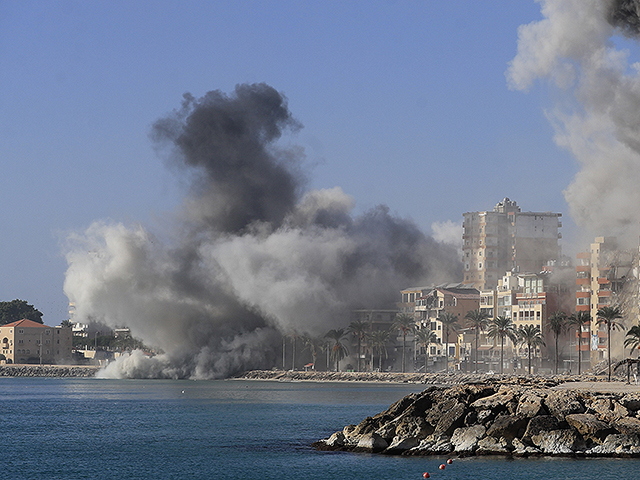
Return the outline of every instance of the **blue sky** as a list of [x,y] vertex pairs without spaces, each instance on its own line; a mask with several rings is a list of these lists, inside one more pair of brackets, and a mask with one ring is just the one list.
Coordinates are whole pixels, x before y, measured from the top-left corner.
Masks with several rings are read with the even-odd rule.
[[0,0],[0,156],[4,172],[0,177],[0,209],[3,227],[0,237],[0,300],[25,299],[44,313],[44,322],[55,326],[67,317],[67,300],[62,290],[66,265],[60,246],[68,232],[85,229],[94,220],[109,219],[161,229],[182,198],[183,183],[157,154],[148,136],[153,122],[178,107],[185,91],[198,97],[211,90],[231,92],[237,83],[266,82],[288,97],[290,111],[305,128],[282,140],[304,148],[311,189],[339,186],[355,199],[358,212],[383,203],[399,216],[412,218],[427,233],[434,222],[461,221],[463,212],[490,209],[505,196],[515,199],[524,210],[562,212],[566,238],[573,227],[562,192],[578,168],[570,155],[553,144],[554,131],[544,114],[552,99],[542,83],[525,92],[509,90],[504,73],[517,51],[517,27],[541,19],[540,5],[532,1],[306,1],[172,2],[166,1],[58,2]]

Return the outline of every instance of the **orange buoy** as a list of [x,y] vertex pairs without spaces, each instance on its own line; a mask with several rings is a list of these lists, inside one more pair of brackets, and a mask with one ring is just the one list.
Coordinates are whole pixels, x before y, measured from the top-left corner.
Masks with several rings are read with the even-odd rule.
[[439,467],[440,470],[444,470],[446,468],[445,464],[441,464]]
[[452,459],[448,459],[446,463],[448,464],[452,464],[453,462],[453,460]]
[[430,478],[430,474],[428,472],[424,472],[423,474],[423,478],[428,479],[426,478]]

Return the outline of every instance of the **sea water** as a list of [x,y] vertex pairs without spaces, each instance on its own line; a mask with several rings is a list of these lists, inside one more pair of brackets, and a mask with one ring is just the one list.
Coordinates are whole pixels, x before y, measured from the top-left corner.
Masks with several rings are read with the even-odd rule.
[[422,479],[423,472],[429,472],[432,479],[509,479],[582,480],[586,478],[618,480],[640,478],[640,459],[571,459],[559,458],[511,459],[488,457],[457,458],[443,471],[437,470],[444,457],[407,457],[315,451],[309,444],[368,416],[378,413],[406,394],[423,390],[421,385],[334,383],[289,383],[231,380],[223,381],[110,380],[43,378],[0,378],[0,470],[4,479],[267,479],[334,480]]

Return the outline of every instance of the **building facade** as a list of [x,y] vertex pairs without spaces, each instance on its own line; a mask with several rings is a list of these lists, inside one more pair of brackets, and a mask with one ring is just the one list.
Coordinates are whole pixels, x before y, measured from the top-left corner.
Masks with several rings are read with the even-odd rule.
[[51,327],[26,319],[0,326],[0,350],[7,363],[30,364],[50,364],[63,363],[71,359],[72,341],[72,332],[70,327]]
[[492,211],[476,212],[468,212],[463,215],[463,250],[464,284],[481,290],[494,289],[505,272],[539,273],[548,262],[557,261],[561,255],[558,241],[560,237],[559,229],[562,225],[559,219],[563,214],[548,212],[522,212],[516,202],[506,198],[495,206]]

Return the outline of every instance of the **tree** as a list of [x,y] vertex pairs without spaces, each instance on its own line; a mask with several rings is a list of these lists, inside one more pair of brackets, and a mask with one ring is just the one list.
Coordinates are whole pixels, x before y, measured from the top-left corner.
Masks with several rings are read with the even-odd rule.
[[607,329],[607,344],[608,366],[608,381],[611,381],[611,331],[615,331],[617,329],[622,327],[622,322],[617,321],[618,319],[622,319],[623,317],[621,310],[617,307],[603,307],[597,311],[598,325],[605,325]]
[[437,342],[437,336],[435,332],[428,327],[424,327],[419,329],[415,332],[417,343],[425,348],[425,374],[427,371],[428,354],[429,344]]
[[510,317],[498,316],[489,323],[488,336],[493,339],[500,338],[501,342],[500,367],[500,373],[503,374],[504,362],[504,342],[505,338],[510,338],[514,343],[517,339],[517,336],[514,325]]
[[549,327],[551,331],[554,335],[555,347],[555,373],[557,376],[558,372],[559,355],[558,348],[558,341],[559,337],[563,332],[566,327],[567,319],[566,313],[559,311],[549,317]]
[[309,351],[312,357],[312,361],[313,365],[312,369],[315,370],[318,353],[318,351],[322,349],[324,343],[326,343],[324,339],[320,339],[316,337],[312,337],[306,333],[302,338],[304,349]]
[[589,312],[585,311],[580,311],[570,316],[567,321],[567,325],[574,326],[577,328],[578,338],[578,374],[581,375],[581,368],[582,358],[581,351],[582,327],[585,325],[590,325],[592,320]]
[[630,357],[631,357],[634,349],[640,348],[640,326],[636,325],[631,327],[629,331],[627,332],[626,337],[624,342],[624,346],[630,348]]
[[[390,336],[389,331],[385,330],[375,330],[377,331],[370,332],[367,337],[372,349],[372,353],[377,350],[379,357],[379,370],[382,371],[382,356],[383,354],[387,357],[386,345],[389,340]],[[372,370],[374,366],[372,358]]]
[[478,345],[480,332],[487,328],[490,316],[487,312],[476,309],[468,312],[465,316],[467,326],[474,329],[475,339],[475,354],[474,363],[475,371],[477,374],[478,368]]
[[0,325],[4,325],[10,323],[24,319],[28,319],[37,323],[43,324],[42,318],[43,314],[32,305],[23,300],[16,299],[9,302],[0,302]]
[[62,321],[60,325],[62,327],[73,327],[74,323],[69,320],[68,319],[63,321]]
[[397,314],[392,325],[392,330],[399,330],[402,334],[403,339],[402,354],[402,373],[406,372],[405,365],[406,339],[407,334],[413,331],[415,327],[415,323],[414,319],[410,315],[404,314]]
[[456,332],[460,327],[458,323],[457,324],[458,317],[454,314],[442,311],[439,316],[437,320],[441,322],[445,333],[444,343],[445,357],[445,371],[448,372],[448,358],[449,354],[448,350],[449,336],[450,331]]
[[324,336],[333,341],[333,345],[330,345],[330,355],[332,359],[336,361],[336,372],[340,371],[339,370],[339,361],[343,359],[348,353],[348,348],[342,342],[346,335],[345,329],[332,329]]
[[357,353],[358,357],[357,362],[357,371],[360,372],[361,370],[360,366],[361,360],[361,349],[362,343],[369,328],[369,323],[364,321],[358,320],[350,323],[350,324],[347,330],[350,333],[357,339]]
[[517,330],[518,339],[521,343],[527,345],[528,353],[528,374],[531,375],[531,348],[536,347],[541,345],[545,345],[540,328],[536,325],[526,325]]

